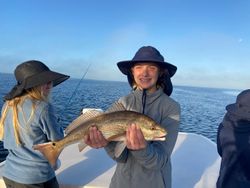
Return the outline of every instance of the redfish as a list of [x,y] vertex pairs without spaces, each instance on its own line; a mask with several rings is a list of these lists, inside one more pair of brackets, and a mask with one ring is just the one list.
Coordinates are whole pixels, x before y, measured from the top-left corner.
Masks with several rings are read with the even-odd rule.
[[122,144],[117,144],[117,148],[115,148],[115,156],[119,156],[123,150],[126,146],[125,142],[126,138],[126,133],[127,127],[133,123],[139,126],[144,136],[145,140],[152,141],[164,141],[167,133],[165,129],[163,128],[152,119],[144,114],[132,111],[127,111],[127,110],[107,112],[104,113],[96,110],[91,110],[77,117],[65,130],[66,136],[62,139],[58,141],[49,142],[41,144],[34,145],[32,149],[38,150],[47,158],[50,164],[54,167],[59,156],[63,149],[67,146],[71,144],[79,142],[79,151],[83,150],[87,146],[84,142],[84,136],[88,133],[90,126],[96,126],[98,129],[108,141],[122,141]]

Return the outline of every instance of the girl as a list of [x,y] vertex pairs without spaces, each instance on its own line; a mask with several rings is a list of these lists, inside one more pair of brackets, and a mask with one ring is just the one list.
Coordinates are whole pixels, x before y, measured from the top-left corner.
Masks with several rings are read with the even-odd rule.
[[46,65],[39,61],[31,60],[20,64],[16,68],[14,73],[17,83],[9,93],[5,97],[5,102],[2,108],[2,113],[0,121],[0,138],[4,143],[4,147],[9,151],[2,174],[7,188],[44,188],[57,188],[59,187],[54,170],[40,152],[33,150],[32,147],[35,144],[56,140],[63,138],[63,130],[57,123],[53,109],[49,102],[49,94],[53,86],[57,85],[69,78],[69,76],[51,71]]

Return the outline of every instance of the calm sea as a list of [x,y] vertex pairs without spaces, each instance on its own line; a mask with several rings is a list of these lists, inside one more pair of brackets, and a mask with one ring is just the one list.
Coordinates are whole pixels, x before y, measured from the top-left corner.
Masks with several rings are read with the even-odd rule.
[[[181,124],[181,131],[188,132],[197,133],[207,137],[213,141],[216,141],[216,133],[218,125],[222,120],[225,113],[225,105],[235,102],[236,96],[241,90],[204,88],[180,86],[175,86],[171,97],[180,103],[182,111]],[[52,100],[57,110],[57,114],[63,127],[65,127],[81,113],[82,108],[101,108],[104,110],[108,108],[112,103],[120,97],[129,93],[131,89],[126,82],[102,81],[88,80],[70,79],[53,89]],[[15,83],[14,75],[0,73],[0,98],[2,98],[12,87]],[[6,154],[2,147],[1,141],[0,144],[0,161]],[[3,104],[3,100],[0,100],[0,108]]]

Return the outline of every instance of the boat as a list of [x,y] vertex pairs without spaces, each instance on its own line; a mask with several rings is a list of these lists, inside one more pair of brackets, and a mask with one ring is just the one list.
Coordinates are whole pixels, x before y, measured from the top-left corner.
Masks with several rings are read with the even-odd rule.
[[[209,139],[201,135],[195,133],[179,132],[178,135],[177,141],[172,154],[172,188],[215,188],[217,179],[218,178],[221,159],[217,152],[216,144]],[[59,167],[56,171],[57,178],[61,188],[106,188],[108,187],[116,166],[116,164],[106,153],[104,149],[95,149],[88,147],[81,152],[78,151],[78,144],[73,144],[66,147],[59,156]],[[0,162],[0,187],[5,188],[5,186],[1,174],[4,162]]]

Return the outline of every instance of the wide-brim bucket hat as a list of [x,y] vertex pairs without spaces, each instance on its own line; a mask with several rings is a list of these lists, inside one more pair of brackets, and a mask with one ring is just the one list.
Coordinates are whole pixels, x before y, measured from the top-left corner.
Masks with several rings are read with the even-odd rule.
[[250,89],[242,91],[237,97],[235,103],[227,105],[226,108],[226,110],[230,113],[235,115],[244,119],[250,120]]
[[40,61],[34,60],[30,60],[22,63],[17,66],[14,72],[17,83],[12,89],[4,98],[6,100],[10,100],[14,98],[22,95],[27,90],[31,88],[51,82],[53,83],[53,87],[54,87],[66,80],[71,76],[66,75],[53,71],[50,70],[45,64]]
[[145,62],[150,62],[154,63],[163,69],[167,69],[169,73],[170,77],[171,77],[176,73],[177,67],[165,61],[164,62],[164,58],[157,49],[151,46],[143,46],[138,50],[132,60],[121,61],[117,63],[117,65],[121,72],[126,75],[130,74],[131,69],[136,63]]

